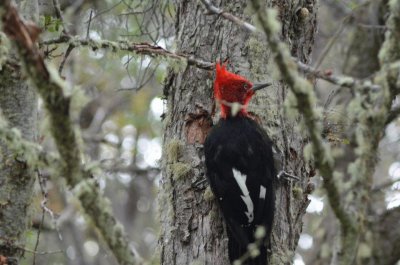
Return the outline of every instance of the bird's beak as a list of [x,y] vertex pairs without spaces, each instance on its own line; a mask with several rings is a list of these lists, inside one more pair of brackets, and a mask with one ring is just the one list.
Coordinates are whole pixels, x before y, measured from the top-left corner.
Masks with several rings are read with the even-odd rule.
[[259,84],[254,84],[252,88],[252,89],[255,93],[256,91],[272,85],[272,83],[263,83]]

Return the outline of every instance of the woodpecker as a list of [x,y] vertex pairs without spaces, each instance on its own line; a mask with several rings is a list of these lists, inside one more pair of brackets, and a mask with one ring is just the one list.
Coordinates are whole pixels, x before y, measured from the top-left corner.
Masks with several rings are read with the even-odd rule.
[[219,122],[212,128],[205,141],[204,147],[207,176],[208,181],[222,211],[226,224],[228,239],[228,248],[229,258],[231,263],[242,257],[245,253],[249,253],[248,245],[256,242],[255,233],[258,227],[264,227],[265,232],[258,241],[259,256],[252,255],[242,264],[255,265],[263,265],[267,264],[266,254],[268,241],[272,226],[275,206],[274,188],[273,181],[276,174],[273,160],[272,143],[266,132],[262,128],[247,112],[247,105],[256,91],[269,85],[267,84],[254,85],[244,77],[228,71],[225,64],[216,63],[216,77],[214,83],[214,95],[216,100],[220,105],[221,113]]

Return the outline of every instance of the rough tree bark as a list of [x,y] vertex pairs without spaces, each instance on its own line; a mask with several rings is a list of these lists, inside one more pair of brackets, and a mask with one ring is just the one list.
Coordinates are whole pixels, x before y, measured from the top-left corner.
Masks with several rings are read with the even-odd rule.
[[[167,112],[165,117],[164,150],[162,169],[161,190],[159,195],[160,213],[162,228],[160,240],[161,264],[229,264],[227,257],[227,243],[221,215],[217,206],[213,199],[205,181],[203,141],[211,125],[210,114],[213,108],[212,93],[213,73],[182,65],[183,70],[179,73],[170,73],[164,89],[164,95],[167,100]],[[295,183],[284,180],[277,181],[277,189],[276,200],[277,208],[272,237],[272,251],[269,256],[270,264],[291,264],[302,227],[302,217],[308,204],[307,194],[311,191],[308,181],[313,172],[304,159],[302,150],[306,142],[301,131],[296,130],[297,118],[290,115],[290,111],[284,111],[283,101],[286,96],[286,88],[282,82],[275,82],[273,88],[257,95],[250,108],[258,116],[282,152],[281,166],[287,171],[300,177],[301,181]],[[191,54],[206,61],[229,60],[229,68],[255,81],[271,81],[274,68],[268,47],[262,38],[252,36],[235,25],[216,16],[205,15],[204,7],[197,1],[181,1],[176,3],[177,9],[176,31],[178,51],[187,54]],[[282,25],[282,39],[290,45],[291,54],[306,63],[310,54],[316,28],[316,1],[289,1],[272,1],[263,2],[268,6],[277,8]],[[246,5],[246,0],[226,1],[213,1],[215,5],[249,22],[251,11]]]
[[[19,259],[22,255],[25,242],[25,236],[24,234],[30,225],[29,208],[33,192],[33,184],[35,180],[34,170],[22,159],[17,157],[3,145],[1,145],[0,167],[0,256],[8,257],[8,264],[17,264]],[[23,138],[30,141],[36,141],[37,107],[37,96],[34,88],[26,83],[19,66],[9,62],[14,58],[11,54],[8,61],[0,67],[0,106],[3,117],[6,119],[10,127],[18,128],[21,132]],[[37,1],[27,1],[22,7],[21,1],[17,1],[21,6],[20,11],[28,19],[37,21],[38,12]]]

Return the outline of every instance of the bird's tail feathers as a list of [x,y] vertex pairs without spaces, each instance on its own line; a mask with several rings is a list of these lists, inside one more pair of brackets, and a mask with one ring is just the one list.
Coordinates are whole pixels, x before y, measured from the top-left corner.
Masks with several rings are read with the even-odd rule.
[[254,235],[255,231],[254,227],[243,227],[230,223],[227,230],[228,240],[228,248],[229,258],[232,265],[235,260],[242,259],[246,256],[248,257],[240,264],[247,265],[268,265],[267,260],[267,251],[266,247],[264,243],[266,239],[262,239],[258,242],[261,242],[258,247],[259,253],[256,257],[251,257],[248,245],[255,242],[255,237]]

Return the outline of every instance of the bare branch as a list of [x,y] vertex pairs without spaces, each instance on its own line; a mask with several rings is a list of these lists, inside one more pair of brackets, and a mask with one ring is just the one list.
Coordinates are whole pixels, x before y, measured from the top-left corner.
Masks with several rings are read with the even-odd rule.
[[[313,67],[305,64],[295,58],[291,58],[297,63],[298,68],[308,74],[310,74],[318,78],[337,85],[350,88],[354,88],[355,86],[360,84],[366,88],[370,88],[374,90],[378,90],[381,86],[373,84],[369,81],[361,81],[349,76],[336,76],[331,73],[324,73],[317,70],[319,64],[318,62],[317,67]],[[217,15],[220,15],[226,19],[242,27],[252,33],[261,33],[256,27],[244,21],[230,13],[226,12],[220,8],[216,7],[208,0],[200,0],[204,5],[209,13]],[[337,35],[339,35],[342,29],[339,29]],[[328,47],[326,52],[328,52],[330,48]]]
[[60,66],[58,71],[61,76],[62,72],[62,71],[64,67],[66,61],[68,57],[74,48],[74,47],[71,43],[67,48],[67,49],[64,55],[62,62],[61,61]]
[[359,5],[350,12],[350,13],[345,16],[341,22],[339,27],[334,34],[329,40],[317,59],[315,64],[314,65],[314,66],[317,70],[329,52],[340,36],[345,28],[346,25],[350,23],[354,20],[354,13],[356,9],[360,9],[360,8],[368,5],[371,3],[368,1]]
[[205,6],[210,13],[213,14],[220,15],[226,19],[233,22],[234,23],[239,25],[249,31],[253,32],[253,33],[257,32],[257,28],[249,23],[242,20],[232,14],[228,12],[223,11],[223,10],[216,7],[209,1],[211,0],[201,0],[201,1]]
[[88,25],[86,33],[86,39],[89,39],[90,29],[92,18],[93,14],[93,10],[91,10],[90,13],[88,24]]
[[40,45],[44,45],[61,44],[65,43],[76,47],[81,46],[86,46],[90,47],[94,50],[101,49],[109,49],[112,51],[124,51],[133,52],[137,54],[150,56],[154,57],[161,56],[177,60],[186,60],[188,64],[204,70],[210,70],[214,68],[214,63],[208,62],[202,60],[189,55],[180,54],[169,51],[159,46],[146,43],[133,43],[126,41],[116,41],[102,40],[84,39],[67,36],[62,36],[58,38],[41,42]]
[[356,87],[364,88],[365,89],[369,89],[374,92],[380,90],[380,85],[374,84],[368,80],[361,80],[348,76],[343,76],[333,75],[331,71],[322,71],[318,70],[313,67],[303,63],[297,59],[296,61],[297,65],[300,70],[304,72],[317,78],[322,79],[336,85],[353,89]]
[[53,0],[53,4],[55,11],[56,16],[61,22],[61,24],[63,28],[62,32],[64,33],[62,34],[68,34],[68,32],[65,26],[64,18],[63,18],[59,2],[58,0]]
[[[158,56],[162,56],[173,59],[180,60],[185,60],[189,65],[206,70],[212,70],[214,67],[214,63],[205,61],[190,55],[178,53],[174,53],[159,46],[146,43],[133,43],[125,41],[114,41],[103,40],[99,41],[91,39],[83,39],[67,36],[62,36],[56,39],[47,40],[40,43],[40,45],[65,44],[73,45],[74,47],[81,46],[86,46],[90,47],[94,50],[101,48],[105,49],[109,49],[113,51],[119,51],[117,50],[133,52],[137,54],[149,55],[153,57]],[[340,76],[334,75],[330,72],[326,71],[327,72],[319,71],[312,67],[297,60],[295,60],[299,69],[315,77],[343,87],[352,88],[359,86],[376,91],[380,89],[380,86],[372,83],[368,80],[364,81],[348,76]]]
[[342,21],[339,27],[336,31],[334,35],[330,38],[328,42],[325,46],[322,52],[321,52],[314,65],[314,66],[317,70],[321,64],[328,54],[331,49],[342,33],[345,28],[345,26],[351,19],[351,15],[347,15]]
[[395,184],[400,182],[400,178],[395,178],[397,179],[394,179],[387,181],[372,188],[372,190],[373,192],[382,191],[382,190],[390,187],[394,185]]

